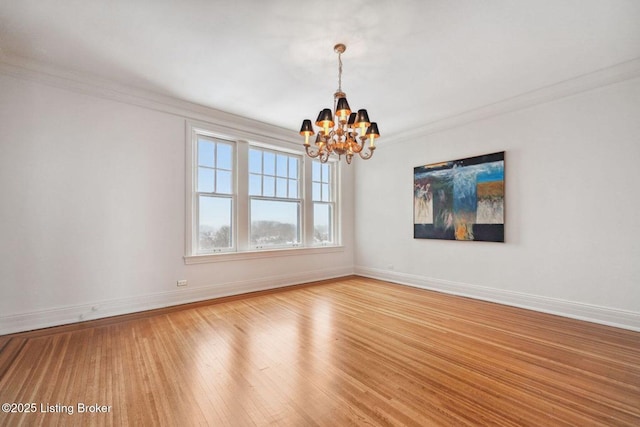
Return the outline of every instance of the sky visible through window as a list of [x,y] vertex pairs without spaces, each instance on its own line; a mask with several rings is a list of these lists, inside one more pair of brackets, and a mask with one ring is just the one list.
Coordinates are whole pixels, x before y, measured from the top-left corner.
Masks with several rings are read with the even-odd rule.
[[[284,149],[230,140],[192,129],[194,138],[191,142],[194,164],[188,166],[192,171],[192,191],[188,200],[187,211],[193,214],[188,219],[193,233],[190,240],[193,253],[201,254],[274,248],[295,247],[303,245],[314,246],[334,244],[336,237],[336,204],[334,188],[335,163],[327,164]],[[309,180],[304,179],[303,169],[307,171]]]
[[301,161],[298,156],[256,148],[249,148],[249,176],[250,218],[250,243],[257,247],[299,244],[301,237],[301,204],[298,198],[299,188],[299,166]]
[[[299,196],[298,175],[300,159],[293,156],[255,149],[250,149],[249,154],[249,195],[260,196],[297,199]],[[233,190],[232,175],[232,166],[233,158],[231,145],[202,138],[198,140],[198,191],[232,195]],[[202,197],[200,204],[200,224],[215,230],[230,223],[230,199],[217,200],[209,197]],[[291,224],[292,216],[290,209],[276,203],[258,203],[260,211],[259,217],[261,221],[271,221]]]

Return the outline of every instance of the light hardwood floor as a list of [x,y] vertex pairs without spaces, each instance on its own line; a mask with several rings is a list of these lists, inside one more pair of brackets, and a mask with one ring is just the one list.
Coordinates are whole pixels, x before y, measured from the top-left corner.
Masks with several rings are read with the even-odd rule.
[[[56,328],[0,337],[0,402],[36,403],[37,413],[20,414],[0,412],[0,425],[146,425],[150,426],[225,425],[237,426],[268,425],[301,426],[383,425],[626,426],[640,426],[640,333],[356,277],[345,279]],[[78,413],[78,404],[111,406],[108,413]],[[74,413],[42,413],[43,405],[55,410],[71,407]]]

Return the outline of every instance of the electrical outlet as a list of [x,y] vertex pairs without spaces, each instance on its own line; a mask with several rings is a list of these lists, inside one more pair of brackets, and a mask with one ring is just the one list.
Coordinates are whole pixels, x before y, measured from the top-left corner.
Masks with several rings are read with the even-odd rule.
[[180,287],[186,287],[188,283],[187,280],[178,280],[177,282],[177,286]]

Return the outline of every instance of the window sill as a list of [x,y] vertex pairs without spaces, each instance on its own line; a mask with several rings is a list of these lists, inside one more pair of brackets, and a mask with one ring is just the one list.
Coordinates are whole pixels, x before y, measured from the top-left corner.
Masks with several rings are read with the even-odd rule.
[[201,255],[194,255],[184,256],[184,261],[187,265],[219,262],[238,261],[253,259],[258,259],[290,256],[323,254],[340,252],[344,252],[344,246],[317,246],[313,247],[291,248],[263,250],[256,250],[240,252],[229,252]]

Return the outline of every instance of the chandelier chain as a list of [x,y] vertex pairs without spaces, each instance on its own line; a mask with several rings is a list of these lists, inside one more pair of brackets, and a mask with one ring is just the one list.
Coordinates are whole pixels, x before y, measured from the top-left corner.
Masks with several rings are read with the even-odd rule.
[[341,86],[342,78],[342,67],[341,52],[338,53],[339,71],[339,83],[338,92],[342,92]]

